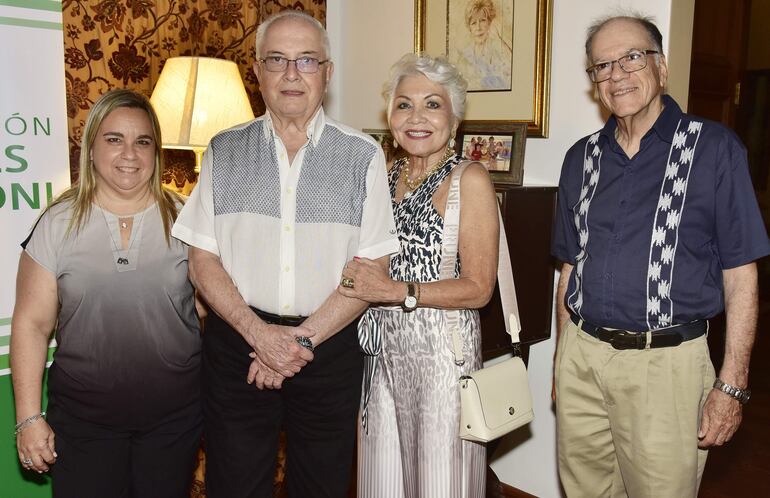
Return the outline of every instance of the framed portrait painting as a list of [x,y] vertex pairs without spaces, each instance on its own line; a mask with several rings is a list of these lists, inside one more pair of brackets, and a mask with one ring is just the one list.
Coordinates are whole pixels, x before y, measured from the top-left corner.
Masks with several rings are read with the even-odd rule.
[[468,82],[466,121],[509,121],[526,123],[529,137],[546,137],[548,132],[548,107],[552,0],[415,0],[415,53],[425,52],[435,56],[444,56],[457,66]]

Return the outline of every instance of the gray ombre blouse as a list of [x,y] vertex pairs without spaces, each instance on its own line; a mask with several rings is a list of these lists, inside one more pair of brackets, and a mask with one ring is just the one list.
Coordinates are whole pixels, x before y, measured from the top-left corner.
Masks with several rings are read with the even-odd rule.
[[186,246],[172,237],[169,246],[164,236],[160,214],[156,204],[135,215],[129,250],[117,250],[120,239],[117,216],[94,205],[87,221],[79,231],[66,234],[71,212],[69,204],[59,204],[48,210],[34,229],[26,248],[28,255],[56,276],[60,306],[56,331],[57,348],[49,375],[49,401],[71,415],[104,425],[140,429],[189,404],[198,402],[201,340],[199,324],[194,304],[194,290],[187,277],[188,259]]

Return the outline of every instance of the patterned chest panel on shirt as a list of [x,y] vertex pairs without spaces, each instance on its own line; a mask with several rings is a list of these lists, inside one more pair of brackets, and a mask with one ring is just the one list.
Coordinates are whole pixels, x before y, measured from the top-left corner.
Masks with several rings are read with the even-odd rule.
[[[313,145],[312,141],[307,144],[296,193],[296,223],[337,223],[360,227],[364,202],[366,198],[366,178],[369,165],[377,151],[376,146],[359,137],[345,134],[333,126],[327,124],[317,145]],[[281,217],[280,178],[273,139],[265,137],[263,121],[257,121],[250,126],[219,135],[211,142],[214,156],[213,179],[214,215],[237,213],[251,213],[277,218]]]
[[580,250],[576,257],[575,274],[576,287],[573,293],[569,297],[568,302],[573,311],[580,316],[583,300],[583,271],[587,255],[586,249],[589,235],[588,224],[588,214],[591,201],[594,196],[599,181],[601,158],[601,149],[598,145],[599,131],[589,137],[585,147],[583,170],[583,178],[579,200],[574,209],[574,221],[577,231]]
[[650,329],[672,326],[673,312],[673,303],[670,292],[679,233],[680,222],[685,204],[688,183],[693,161],[694,153],[702,127],[702,122],[681,119],[678,125],[671,147],[661,188],[654,221],[650,247],[647,280],[647,324]]
[[296,222],[301,223],[337,223],[360,227],[364,202],[366,198],[366,179],[368,167],[376,152],[376,146],[359,137],[344,134],[336,128],[327,125],[317,145],[308,144],[297,189]]
[[238,213],[253,213],[280,219],[280,179],[277,167],[277,160],[272,140],[266,139],[263,130],[265,123],[261,121],[256,121],[247,127],[230,131],[212,138],[211,149],[213,156],[213,168],[212,172],[214,211],[215,215]]
[[[390,258],[390,277],[402,281],[431,282],[439,279],[444,221],[434,207],[432,198],[436,190],[447,177],[459,161],[458,156],[449,160],[414,191],[399,203],[393,202],[394,217],[399,235],[400,243],[400,251]],[[403,181],[401,176],[404,160],[398,160],[389,173],[390,197],[395,200],[396,185],[399,181]],[[455,276],[459,275],[460,262],[458,257]]]

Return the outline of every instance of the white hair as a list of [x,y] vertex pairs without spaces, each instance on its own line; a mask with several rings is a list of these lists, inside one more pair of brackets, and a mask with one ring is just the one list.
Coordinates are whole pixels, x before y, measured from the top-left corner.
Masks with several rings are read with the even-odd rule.
[[255,36],[255,51],[257,59],[261,57],[260,51],[266,34],[270,26],[278,20],[290,18],[301,20],[309,24],[317,29],[322,38],[323,46],[325,53],[324,57],[330,58],[331,54],[330,43],[328,35],[323,25],[318,20],[306,13],[298,10],[288,9],[272,15],[265,19],[258,27]]
[[391,112],[395,89],[404,77],[415,75],[423,75],[431,81],[440,85],[446,90],[451,102],[452,112],[458,122],[462,121],[465,109],[467,82],[455,66],[443,57],[435,57],[425,54],[416,54],[410,53],[405,55],[391,67],[390,76],[383,89],[383,96],[387,102],[387,119],[390,124]]

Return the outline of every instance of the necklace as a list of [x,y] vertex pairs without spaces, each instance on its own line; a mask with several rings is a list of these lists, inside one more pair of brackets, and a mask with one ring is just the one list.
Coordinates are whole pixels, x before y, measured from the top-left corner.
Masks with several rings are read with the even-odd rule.
[[409,191],[414,191],[431,175],[437,170],[444,165],[449,158],[455,155],[455,151],[451,148],[447,147],[445,154],[436,164],[423,172],[423,173],[413,180],[409,179],[410,170],[409,165],[411,158],[407,157],[404,163],[403,171],[404,183]]
[[[120,265],[129,265],[130,263],[128,257],[134,241],[138,237],[139,232],[141,229],[144,217],[148,209],[146,205],[145,206],[140,217],[139,222],[136,226],[136,233],[131,239],[124,255],[120,255],[122,250],[115,240],[106,217],[105,211],[97,199],[96,202],[99,207],[106,225],[110,239],[113,245],[115,252],[117,252],[119,257],[117,258],[116,263]],[[128,226],[127,222],[120,222],[120,227],[124,229]]]

